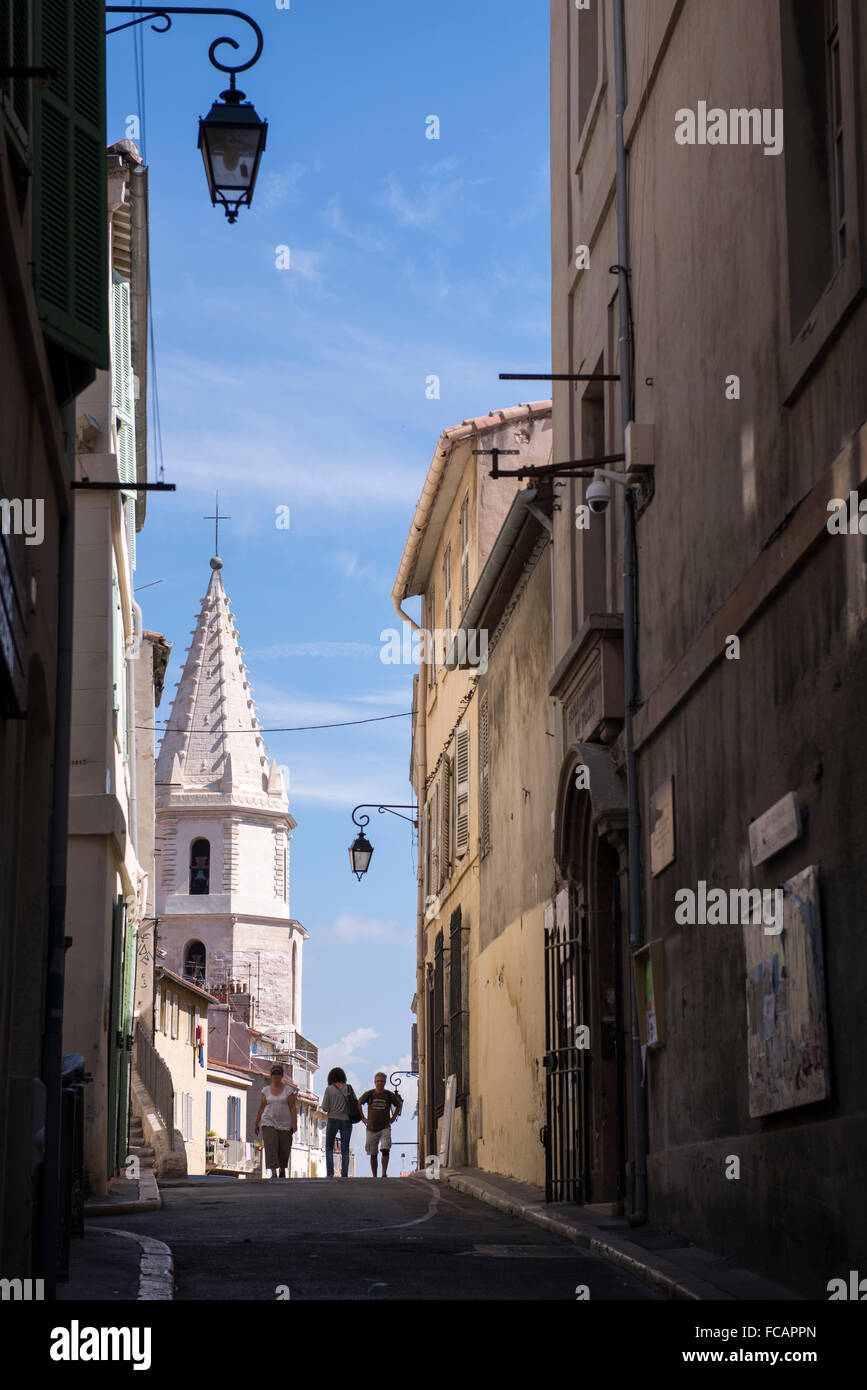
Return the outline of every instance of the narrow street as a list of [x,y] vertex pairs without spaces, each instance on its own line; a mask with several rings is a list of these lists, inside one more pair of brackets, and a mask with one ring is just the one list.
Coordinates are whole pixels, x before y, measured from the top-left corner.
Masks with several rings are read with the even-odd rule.
[[290,1299],[321,1300],[576,1300],[576,1285],[587,1285],[590,1300],[666,1300],[646,1285],[565,1239],[515,1219],[465,1195],[420,1178],[377,1181],[363,1179],[181,1185],[162,1189],[163,1209],[156,1213],[95,1220],[92,1225],[117,1226],[158,1238],[171,1246],[175,1267],[175,1300],[274,1300],[284,1285]]

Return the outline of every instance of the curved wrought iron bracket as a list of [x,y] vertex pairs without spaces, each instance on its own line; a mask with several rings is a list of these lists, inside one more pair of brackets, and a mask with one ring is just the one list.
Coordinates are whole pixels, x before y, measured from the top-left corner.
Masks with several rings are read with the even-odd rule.
[[402,815],[401,812],[407,810],[413,811],[417,809],[415,805],[395,804],[378,805],[374,803],[362,803],[352,811],[352,821],[362,831],[370,821],[370,816],[362,815],[359,819],[355,813],[368,808],[375,809],[380,813],[388,812],[417,826],[417,820],[415,816]]
[[[418,1073],[410,1071],[394,1071],[389,1078],[389,1085],[399,1092],[401,1084],[398,1078],[403,1076],[418,1077]],[[412,1141],[405,1141],[409,1143]]]
[[[258,61],[263,49],[263,34],[258,24],[248,15],[236,9],[193,7],[170,7],[156,6],[143,10],[136,6],[123,6],[109,5],[105,7],[105,13],[134,14],[135,18],[106,30],[106,36],[149,21],[153,30],[159,33],[166,33],[172,26],[172,15],[204,15],[213,16],[224,15],[237,18],[248,24],[255,33],[257,41],[256,51],[249,62],[225,65],[215,57],[215,50],[221,45],[228,45],[236,50],[241,46],[237,41],[227,36],[218,37],[211,44],[208,52],[209,60],[216,69],[231,74],[234,83],[234,75],[250,68]],[[161,27],[155,21],[164,21]]]

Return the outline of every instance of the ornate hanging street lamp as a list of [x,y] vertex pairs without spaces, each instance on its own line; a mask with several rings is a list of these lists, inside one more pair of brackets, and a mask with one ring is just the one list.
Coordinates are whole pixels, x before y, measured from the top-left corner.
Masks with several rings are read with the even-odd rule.
[[236,222],[240,206],[250,206],[267,135],[267,121],[261,120],[250,102],[245,101],[245,93],[236,88],[235,75],[252,67],[260,58],[263,46],[263,32],[252,18],[237,9],[157,6],[143,11],[136,6],[106,6],[106,13],[134,14],[136,18],[106,31],[111,34],[147,21],[164,21],[161,27],[156,23],[150,24],[154,31],[164,34],[172,25],[171,14],[230,15],[248,23],[256,34],[257,44],[253,57],[245,63],[224,64],[215,57],[215,49],[226,43],[237,51],[239,44],[227,36],[215,39],[208,49],[209,60],[215,68],[231,75],[229,88],[221,92],[206,118],[200,118],[198,146],[202,153],[212,205],[222,204],[229,222]]
[[[357,812],[368,807],[374,807],[374,802],[357,806],[352,813],[352,821],[358,827],[359,832],[349,849],[351,869],[359,881],[368,870],[374,848],[365,835],[364,830],[370,819],[366,814],[357,819]],[[417,819],[413,816],[402,815],[401,812],[408,810],[416,811],[415,805],[392,804],[394,805],[375,805],[379,813],[389,812],[417,826]]]

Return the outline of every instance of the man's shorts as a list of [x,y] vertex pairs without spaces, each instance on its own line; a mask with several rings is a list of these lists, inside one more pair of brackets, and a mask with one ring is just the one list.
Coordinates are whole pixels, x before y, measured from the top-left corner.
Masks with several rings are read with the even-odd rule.
[[365,1150],[368,1155],[372,1156],[376,1155],[381,1145],[382,1152],[389,1152],[391,1145],[391,1128],[387,1126],[379,1131],[367,1131],[366,1135]]

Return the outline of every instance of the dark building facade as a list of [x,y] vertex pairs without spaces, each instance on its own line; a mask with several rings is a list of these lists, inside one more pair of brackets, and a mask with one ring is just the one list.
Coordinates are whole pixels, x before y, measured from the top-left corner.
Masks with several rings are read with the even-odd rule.
[[[867,1101],[857,1019],[867,974],[860,910],[867,888],[867,808],[862,792],[867,739],[860,709],[867,670],[867,541],[857,519],[867,493],[867,307],[864,300],[864,137],[859,102],[867,77],[867,34],[854,2],[702,5],[698,0],[654,0],[625,6],[624,196],[615,197],[616,3],[584,9],[552,3],[552,143],[553,371],[619,374],[630,352],[634,395],[624,422],[618,382],[554,383],[554,460],[623,453],[635,502],[638,687],[633,726],[641,837],[640,863],[629,860],[624,700],[624,489],[615,483],[606,514],[586,511],[586,479],[568,479],[554,523],[554,669],[550,689],[558,702],[557,864],[559,891],[568,890],[585,958],[587,1022],[600,1049],[618,988],[626,1010],[611,1040],[622,1104],[615,1104],[603,1054],[583,1076],[587,1118],[576,1139],[584,1200],[637,1204],[635,1176],[645,1166],[640,1117],[646,1118],[647,1218],[822,1299],[829,1281],[865,1259],[867,1199],[857,1176],[867,1157]],[[627,340],[620,326],[618,214],[626,221],[629,295]],[[628,875],[641,879],[639,940],[629,942]],[[633,988],[641,1066],[630,1061]],[[590,774],[585,788],[573,774],[585,762]]]

